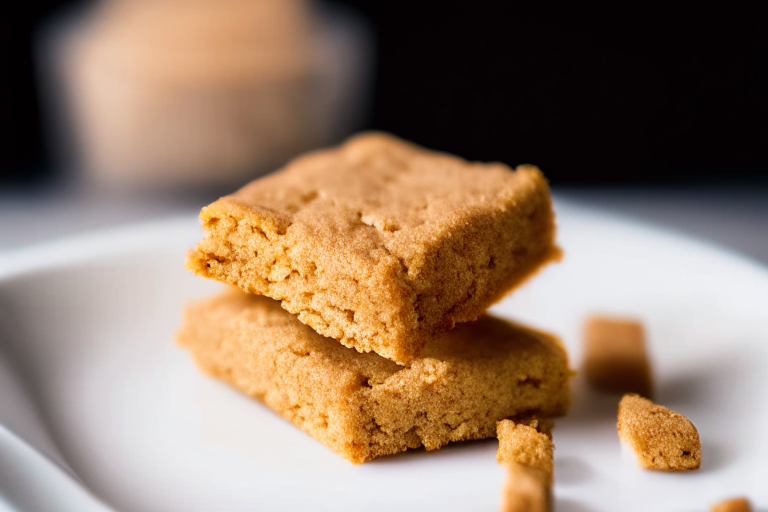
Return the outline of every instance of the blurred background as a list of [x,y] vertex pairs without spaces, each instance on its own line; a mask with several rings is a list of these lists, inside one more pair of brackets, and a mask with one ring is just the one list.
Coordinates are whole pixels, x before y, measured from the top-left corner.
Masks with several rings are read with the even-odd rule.
[[3,19],[5,72],[3,83],[3,157],[0,168],[0,250],[94,229],[191,211],[302,152],[336,143],[358,129],[384,129],[423,145],[472,159],[535,164],[544,170],[557,196],[680,230],[726,245],[768,264],[768,123],[766,10],[764,2],[585,3],[520,5],[513,2],[409,2],[366,0],[105,0],[90,2],[42,0],[17,4]]

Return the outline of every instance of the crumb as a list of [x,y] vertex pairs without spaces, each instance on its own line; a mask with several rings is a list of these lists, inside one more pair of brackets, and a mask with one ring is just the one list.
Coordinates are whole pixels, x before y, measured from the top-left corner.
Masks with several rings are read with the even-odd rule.
[[722,501],[710,507],[711,512],[751,512],[752,508],[750,503],[745,497],[736,497],[738,498],[733,498]]
[[633,449],[641,466],[647,469],[654,469],[668,471],[681,471],[699,469],[701,462],[701,447],[698,432],[692,423],[685,417],[638,395],[626,394],[619,403],[618,416],[618,431],[621,441],[626,443]]
[[502,491],[502,512],[544,512],[550,510],[554,462],[554,446],[551,439],[551,419],[529,416],[513,419],[505,419],[497,423],[497,436],[500,441],[496,459],[507,468],[507,476]]
[[635,393],[648,398],[652,398],[652,380],[650,364],[645,345],[643,327],[639,321],[598,316],[589,317],[584,328],[584,370],[588,383],[597,390],[620,393]]
[[529,424],[517,423],[508,419],[497,422],[497,436],[499,440],[499,447],[497,453],[497,459],[500,464],[517,463],[536,468],[544,472],[550,482],[553,474],[554,446],[551,439],[551,433],[539,432],[536,427],[539,423],[538,419],[528,420]]

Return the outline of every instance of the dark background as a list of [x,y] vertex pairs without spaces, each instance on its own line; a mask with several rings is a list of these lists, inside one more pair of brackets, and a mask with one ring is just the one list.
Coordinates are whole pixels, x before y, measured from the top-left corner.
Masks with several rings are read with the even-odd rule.
[[[766,183],[767,97],[766,11],[764,2],[551,4],[524,7],[511,2],[455,2],[335,0],[367,16],[378,41],[374,101],[368,127],[387,130],[427,146],[479,160],[499,160],[513,165],[529,161],[542,167],[553,185],[606,184]],[[34,33],[40,22],[68,3],[62,0],[17,2],[2,19],[4,62],[2,101],[3,164],[0,184],[38,183],[53,173],[45,144],[35,74],[33,48]]]

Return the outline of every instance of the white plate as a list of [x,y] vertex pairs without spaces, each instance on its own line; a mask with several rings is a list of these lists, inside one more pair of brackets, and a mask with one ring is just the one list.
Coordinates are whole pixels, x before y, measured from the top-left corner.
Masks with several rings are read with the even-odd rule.
[[[19,461],[15,474],[0,462],[0,488],[7,505],[33,511],[30,496],[52,496],[67,509],[82,509],[73,490],[65,498],[53,481],[82,485],[108,505],[119,511],[337,510],[497,510],[503,473],[495,460],[496,440],[459,443],[435,452],[415,451],[354,467],[258,403],[197,372],[188,355],[172,342],[184,300],[212,294],[220,285],[194,277],[183,270],[184,252],[201,236],[196,219],[191,217],[79,238],[0,256],[0,352],[6,359],[0,370],[0,421],[59,466],[10,441],[12,435],[0,429],[0,447]],[[657,401],[691,418],[701,434],[704,464],[698,472],[670,474],[639,470],[620,449],[615,426],[617,397],[592,394],[576,378],[573,410],[556,427],[556,510],[577,512],[629,510],[658,511],[705,510],[709,504],[727,496],[746,495],[765,510],[768,498],[768,270],[714,247],[558,202],[561,245],[566,249],[566,261],[548,268],[494,311],[561,334],[578,367],[580,322],[589,311],[639,315],[646,322],[658,388]],[[22,377],[11,386],[11,367]]]

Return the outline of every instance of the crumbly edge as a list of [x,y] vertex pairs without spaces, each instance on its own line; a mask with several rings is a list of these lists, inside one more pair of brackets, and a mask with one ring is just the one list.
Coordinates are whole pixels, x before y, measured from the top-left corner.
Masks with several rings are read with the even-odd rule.
[[[500,394],[497,389],[482,388],[486,376],[477,374],[477,369],[456,369],[453,365],[430,358],[421,359],[408,368],[400,368],[393,364],[388,370],[340,371],[327,352],[309,349],[300,341],[307,336],[319,336],[309,331],[283,327],[267,329],[260,333],[243,331],[243,319],[239,314],[223,316],[215,323],[219,297],[186,308],[178,338],[179,343],[191,351],[198,365],[207,373],[258,399],[343,457],[357,464],[424,445],[430,451],[451,442],[495,436],[497,421],[507,417],[528,414],[551,416],[565,414],[570,401],[570,373],[564,351],[555,343],[545,346],[522,365],[515,361],[506,361],[505,374],[496,377],[509,383],[508,391]],[[375,354],[357,354],[327,339],[333,353],[341,357],[376,358]],[[281,336],[292,341],[280,349],[260,349],[262,336],[265,340]],[[525,366],[533,366],[536,372],[524,372]],[[478,386],[477,392],[464,392]]]
[[[370,438],[370,458],[399,452],[405,449],[402,439],[411,437],[428,450],[437,449],[450,442],[493,437],[496,433],[496,422],[501,419],[522,415],[558,416],[566,413],[569,402],[569,374],[565,360],[539,360],[534,370],[523,370],[533,359],[543,357],[540,353],[525,359],[523,364],[510,364],[495,375],[489,375],[431,358],[420,359],[415,363],[379,385],[373,384],[370,391],[364,393],[366,401],[363,409],[379,427]],[[417,394],[406,387],[409,382],[422,382]],[[490,385],[483,384],[485,380],[492,381]]]
[[[416,319],[413,305],[415,296],[403,280],[401,263],[392,256],[390,265],[379,266],[378,280],[369,275],[352,275],[346,270],[338,271],[338,255],[324,256],[294,243],[286,234],[290,221],[272,212],[249,207],[225,198],[202,210],[201,218],[206,236],[187,256],[187,268],[198,275],[235,285],[249,293],[259,294],[282,301],[282,306],[316,331],[360,352],[373,352],[404,365],[418,355],[428,336],[422,329],[413,329]],[[367,300],[367,307],[354,307],[363,297]],[[372,311],[370,305],[377,305]]]
[[632,448],[642,468],[666,471],[682,471],[699,469],[701,462],[701,446],[698,433],[693,423],[682,415],[635,394],[626,394],[619,403],[617,428],[620,439]]

